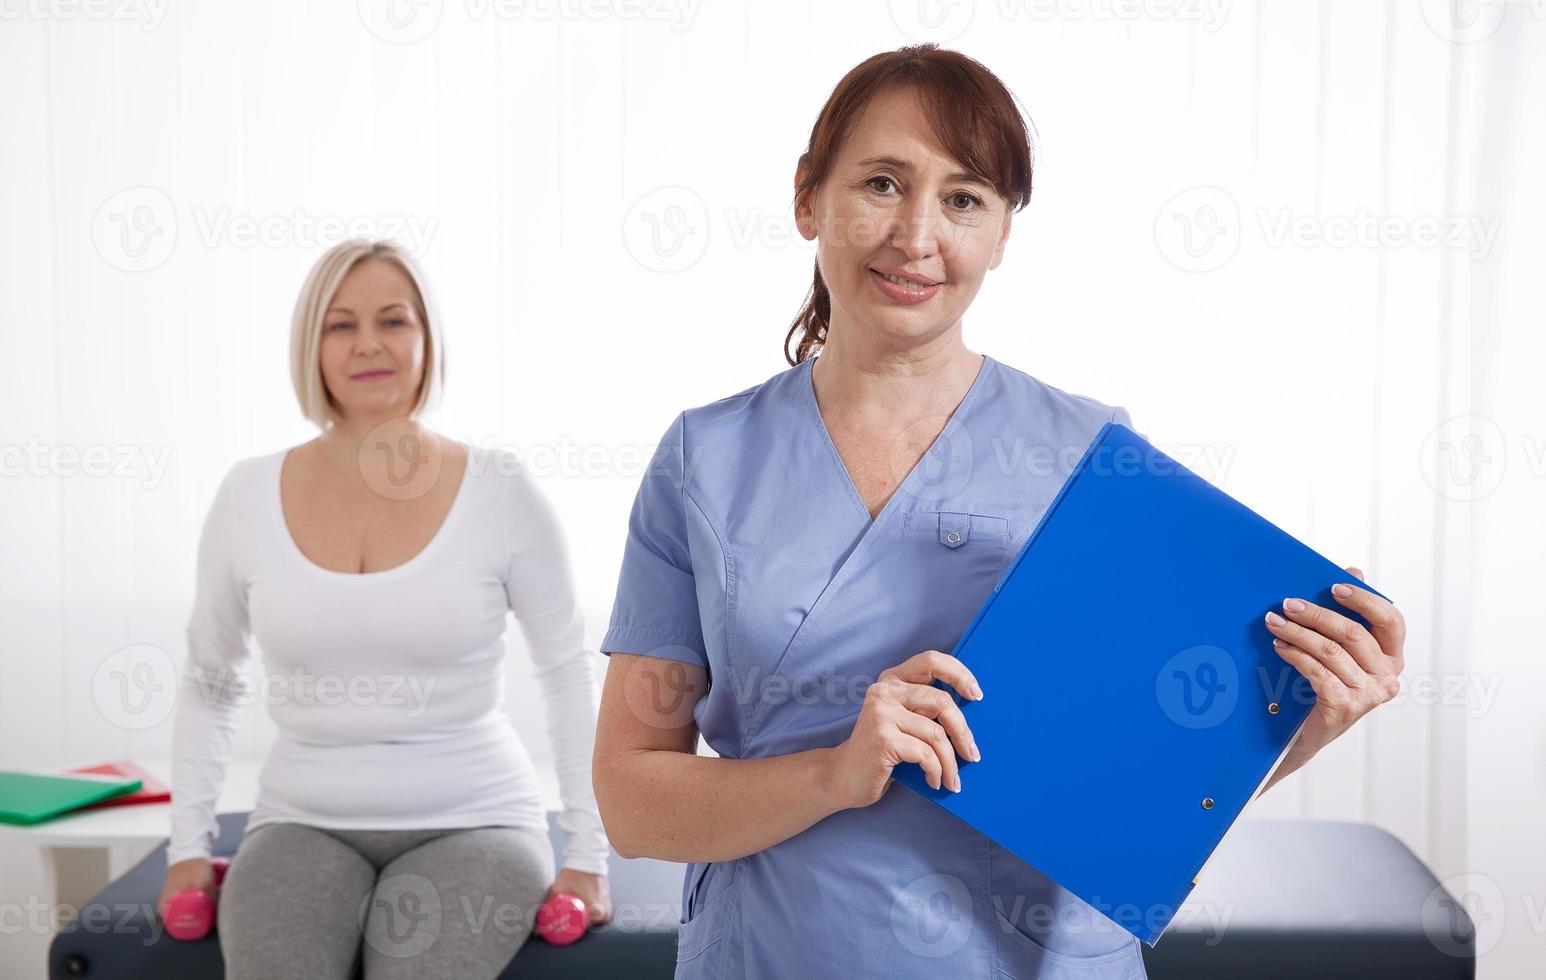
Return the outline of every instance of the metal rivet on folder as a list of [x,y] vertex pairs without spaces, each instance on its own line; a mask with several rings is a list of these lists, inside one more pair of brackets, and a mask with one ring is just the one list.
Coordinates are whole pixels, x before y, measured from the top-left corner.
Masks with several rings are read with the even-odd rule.
[[960,541],[960,537],[959,533],[952,531],[947,534],[947,541],[952,544],[958,543]]
[[1272,702],[1267,707],[1268,712],[1272,714],[1278,714],[1280,711],[1280,705],[1276,702]]
[[1212,809],[1214,805],[1214,800],[1210,797],[1202,799],[1202,804],[1203,809],[1208,810]]

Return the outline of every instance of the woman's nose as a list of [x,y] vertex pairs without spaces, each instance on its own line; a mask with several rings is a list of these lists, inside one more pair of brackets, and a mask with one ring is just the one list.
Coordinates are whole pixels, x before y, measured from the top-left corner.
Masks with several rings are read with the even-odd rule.
[[373,325],[363,325],[355,332],[354,347],[355,352],[372,353],[381,348],[381,340],[379,332]]
[[888,244],[904,252],[910,260],[928,258],[940,250],[940,232],[937,214],[927,201],[918,200],[910,202],[899,211],[891,227]]

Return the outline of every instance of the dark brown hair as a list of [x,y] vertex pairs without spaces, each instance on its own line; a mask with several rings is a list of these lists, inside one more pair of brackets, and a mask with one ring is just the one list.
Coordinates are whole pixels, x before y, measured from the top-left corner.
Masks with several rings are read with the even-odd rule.
[[[804,174],[795,188],[795,201],[817,188],[833,167],[839,149],[872,99],[895,88],[916,91],[936,137],[956,160],[991,184],[1015,211],[1026,206],[1031,196],[1034,152],[1026,120],[1016,99],[991,71],[966,55],[925,43],[874,55],[853,68],[836,86],[814,124],[807,149],[798,160]],[[813,356],[825,341],[830,316],[830,296],[817,261],[812,288],[786,336],[783,350],[791,367]],[[797,333],[801,335],[793,354],[789,348]]]

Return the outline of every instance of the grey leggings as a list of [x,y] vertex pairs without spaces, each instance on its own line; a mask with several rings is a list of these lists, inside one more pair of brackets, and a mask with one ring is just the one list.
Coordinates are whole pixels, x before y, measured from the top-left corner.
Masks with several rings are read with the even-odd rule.
[[246,832],[220,889],[216,928],[229,980],[352,980],[363,972],[366,979],[476,980],[497,978],[532,932],[536,913],[555,875],[555,857],[546,832],[515,827],[415,830],[333,830],[295,823],[271,823]]

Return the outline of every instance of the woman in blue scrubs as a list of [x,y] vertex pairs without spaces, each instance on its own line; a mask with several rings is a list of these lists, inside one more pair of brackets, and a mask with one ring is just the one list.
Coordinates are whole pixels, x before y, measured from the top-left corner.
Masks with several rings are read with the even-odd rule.
[[[1090,441],[1108,419],[1130,423],[1125,410],[1060,390],[964,346],[961,323],[987,272],[1001,262],[1013,213],[1030,199],[1032,162],[1023,121],[1012,97],[987,69],[964,56],[927,45],[874,56],[845,76],[823,110],[797,168],[795,214],[802,235],[818,242],[814,289],[785,343],[792,367],[754,387],[676,416],[634,503],[614,610],[602,647],[610,656],[597,737],[594,786],[607,833],[620,854],[686,862],[677,977],[795,980],[876,976],[1128,980],[1145,976],[1137,940],[1113,922],[947,812],[890,780],[895,765],[921,764],[932,782],[956,790],[980,750],[941,680],[969,699],[984,694],[951,649]],[[1403,627],[1392,606],[1351,598],[1376,627],[1362,637],[1340,632],[1352,620],[1310,605],[1263,622],[1285,642],[1279,651],[1315,684],[1320,704],[1279,773],[1291,771],[1395,689]],[[1000,744],[981,751],[1058,752],[1058,746]],[[695,755],[699,732],[719,758]]]

